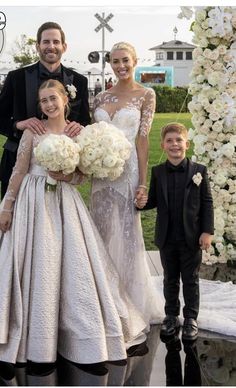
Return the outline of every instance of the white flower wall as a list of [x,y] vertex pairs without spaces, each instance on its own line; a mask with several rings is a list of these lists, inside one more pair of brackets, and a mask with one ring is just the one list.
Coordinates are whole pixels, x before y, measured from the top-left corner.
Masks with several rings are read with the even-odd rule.
[[191,74],[191,81],[188,92],[192,95],[192,100],[189,104],[189,109],[192,114],[192,123],[195,128],[190,130],[190,137],[194,144],[194,160],[207,166],[214,201],[215,221],[215,234],[211,250],[203,254],[203,261],[207,264],[224,263],[230,260],[236,260],[236,137],[236,57],[232,46],[236,41],[236,7],[195,7],[195,20],[192,26],[194,34],[193,43],[197,45],[193,52],[194,65]]

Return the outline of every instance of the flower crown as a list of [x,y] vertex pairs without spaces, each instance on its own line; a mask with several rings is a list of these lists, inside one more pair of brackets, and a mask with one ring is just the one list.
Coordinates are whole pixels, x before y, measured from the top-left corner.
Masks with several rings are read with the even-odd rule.
[[67,84],[66,87],[67,93],[71,99],[75,99],[76,95],[77,89],[73,84]]

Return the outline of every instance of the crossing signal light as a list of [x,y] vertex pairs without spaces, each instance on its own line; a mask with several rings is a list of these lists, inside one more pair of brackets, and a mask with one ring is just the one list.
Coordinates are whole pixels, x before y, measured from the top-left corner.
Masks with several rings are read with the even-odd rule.
[[88,56],[88,59],[90,63],[98,63],[100,58],[100,56],[98,52],[96,51],[92,51],[94,52],[90,52]]

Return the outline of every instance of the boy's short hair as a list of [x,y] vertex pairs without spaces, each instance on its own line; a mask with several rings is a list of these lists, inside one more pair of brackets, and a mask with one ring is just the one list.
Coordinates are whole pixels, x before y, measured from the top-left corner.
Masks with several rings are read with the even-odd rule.
[[186,127],[182,124],[181,123],[171,122],[173,123],[168,123],[168,124],[161,128],[161,140],[163,141],[167,133],[169,133],[173,132],[178,133],[182,135],[187,139],[188,139],[188,131]]

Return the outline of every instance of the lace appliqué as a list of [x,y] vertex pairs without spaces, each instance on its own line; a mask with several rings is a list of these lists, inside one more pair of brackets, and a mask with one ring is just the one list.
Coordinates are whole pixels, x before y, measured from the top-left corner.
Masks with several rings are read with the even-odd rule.
[[[93,109],[93,116],[96,122],[95,113],[98,108],[101,108],[105,110],[109,116],[111,121],[112,121],[121,110],[136,111],[140,111],[139,126],[138,130],[141,136],[148,136],[149,131],[150,131],[155,111],[156,101],[156,96],[154,90],[150,88],[144,88],[138,91],[134,97],[130,98],[130,92],[126,95],[122,95],[122,99],[110,92],[106,92],[100,93],[95,97]],[[125,123],[121,124],[126,127]]]

